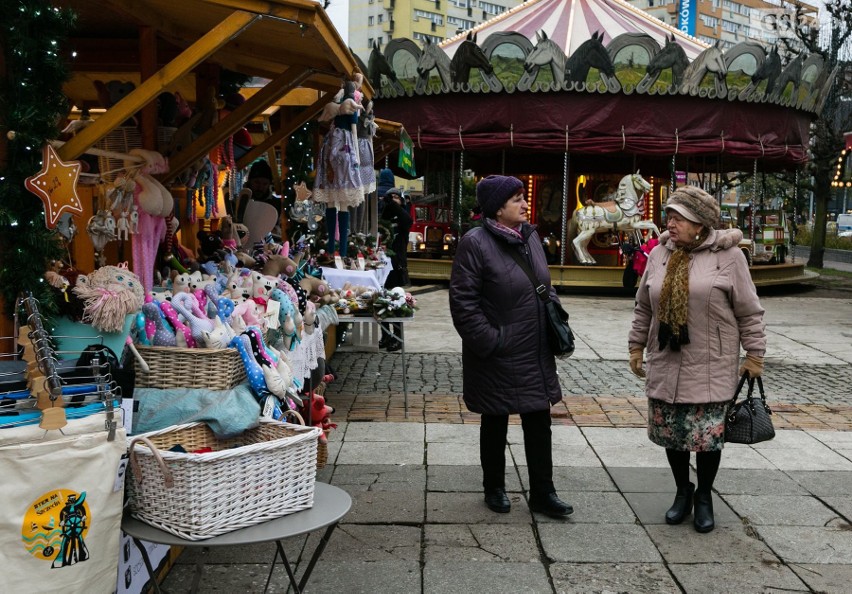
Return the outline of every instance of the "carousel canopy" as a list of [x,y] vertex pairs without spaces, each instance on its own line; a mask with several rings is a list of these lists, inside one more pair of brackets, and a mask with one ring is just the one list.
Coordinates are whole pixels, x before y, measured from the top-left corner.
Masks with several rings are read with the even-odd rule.
[[[604,43],[623,33],[646,33],[661,45],[673,34],[691,61],[709,46],[696,38],[688,35],[622,0],[530,0],[470,30],[482,41],[491,33],[510,31],[515,32],[534,40],[537,32],[543,31],[569,56],[596,32],[604,32]],[[467,31],[439,44],[451,58],[467,35]]]
[[743,42],[725,50],[690,37],[620,0],[532,0],[444,43],[420,45],[409,39],[394,39],[381,51],[374,47],[367,64],[368,75],[379,97],[377,115],[403,123],[419,151],[481,151],[550,152],[662,159],[673,156],[699,157],[711,170],[748,168],[759,159],[765,168],[793,167],[806,161],[811,118],[819,113],[835,77],[818,54],[782,55],[755,42]]

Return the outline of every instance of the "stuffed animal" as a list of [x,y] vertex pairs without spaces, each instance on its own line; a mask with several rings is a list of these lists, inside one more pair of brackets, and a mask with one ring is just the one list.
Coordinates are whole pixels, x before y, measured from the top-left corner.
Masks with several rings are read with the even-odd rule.
[[144,302],[145,293],[141,280],[132,272],[125,267],[111,266],[104,266],[88,275],[79,275],[73,290],[74,294],[84,301],[83,320],[99,330],[106,332],[117,332],[123,329],[126,316],[140,311]]
[[[328,434],[330,430],[338,426],[331,422],[330,415],[336,410],[327,404],[324,396],[314,392],[311,397],[311,409],[310,413],[312,426],[317,427],[323,430],[319,438],[320,443],[328,443]],[[303,405],[302,414],[307,419],[307,409]]]
[[173,306],[167,301],[163,301],[159,303],[159,307],[162,313],[175,330],[176,346],[186,348],[195,348],[197,345],[190,328],[181,322],[177,313]]
[[176,336],[165,323],[162,317],[160,309],[155,302],[147,302],[142,307],[142,312],[145,316],[146,324],[149,323],[153,324],[155,328],[155,332],[150,342],[154,346],[168,346],[172,347],[177,346]]
[[210,261],[219,262],[223,261],[227,252],[224,248],[224,241],[221,231],[215,231],[211,232],[203,230],[199,230],[196,235],[198,242],[198,262],[206,262]]
[[174,269],[171,274],[171,290],[174,296],[180,293],[187,293],[191,292],[191,281],[189,273],[179,273]]
[[218,349],[226,348],[236,335],[232,328],[217,318],[213,322],[213,329],[209,331],[203,331],[203,339],[206,347]]
[[172,304],[175,310],[184,318],[185,322],[190,327],[192,336],[197,344],[203,344],[204,340],[203,331],[212,331],[214,326],[213,321],[206,317],[205,313],[201,311],[197,299],[190,293],[180,293],[173,296],[172,300]]

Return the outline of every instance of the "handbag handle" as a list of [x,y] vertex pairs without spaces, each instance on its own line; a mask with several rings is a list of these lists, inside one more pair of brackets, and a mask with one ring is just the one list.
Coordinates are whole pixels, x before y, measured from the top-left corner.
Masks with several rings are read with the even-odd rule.
[[137,482],[141,483],[143,479],[137,457],[135,447],[137,443],[141,442],[149,448],[155,460],[159,465],[164,478],[164,484],[166,488],[172,488],[174,485],[173,475],[171,471],[166,465],[158,450],[148,438],[140,435],[132,440],[129,447],[130,451],[130,464]]
[[750,378],[748,372],[745,372],[740,379],[738,386],[733,398],[730,403],[730,407],[733,408],[747,379],[748,382],[748,391],[744,400],[751,401],[753,398],[753,393],[756,379],[761,401],[766,411],[771,416],[772,412],[767,403],[761,375],[756,378]]
[[[549,301],[548,289],[533,273],[529,265],[521,256],[517,251],[508,247],[504,247],[504,248],[526,274],[532,283],[535,292],[541,300],[545,302]],[[497,240],[498,245],[502,246],[504,245]]]

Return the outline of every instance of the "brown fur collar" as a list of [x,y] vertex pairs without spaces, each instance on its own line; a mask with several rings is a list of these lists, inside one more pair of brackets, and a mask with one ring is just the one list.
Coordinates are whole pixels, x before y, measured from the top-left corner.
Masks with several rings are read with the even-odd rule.
[[[743,240],[743,234],[741,230],[737,229],[726,229],[722,230],[712,230],[703,244],[698,249],[710,249],[714,251],[724,250],[738,245]],[[669,231],[664,231],[660,237],[660,243],[668,249],[673,251],[675,247],[674,243],[669,241]]]

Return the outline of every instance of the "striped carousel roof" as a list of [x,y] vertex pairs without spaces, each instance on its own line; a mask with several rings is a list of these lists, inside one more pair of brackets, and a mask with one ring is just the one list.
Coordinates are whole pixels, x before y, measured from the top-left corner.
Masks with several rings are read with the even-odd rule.
[[686,34],[622,0],[529,0],[524,3],[496,17],[441,43],[448,56],[452,57],[456,49],[470,32],[478,34],[478,43],[482,43],[490,34],[498,32],[515,32],[523,35],[535,43],[536,31],[543,31],[569,56],[596,31],[604,31],[604,46],[622,33],[646,33],[662,46],[667,36],[674,34],[690,61],[709,46],[695,37]]

